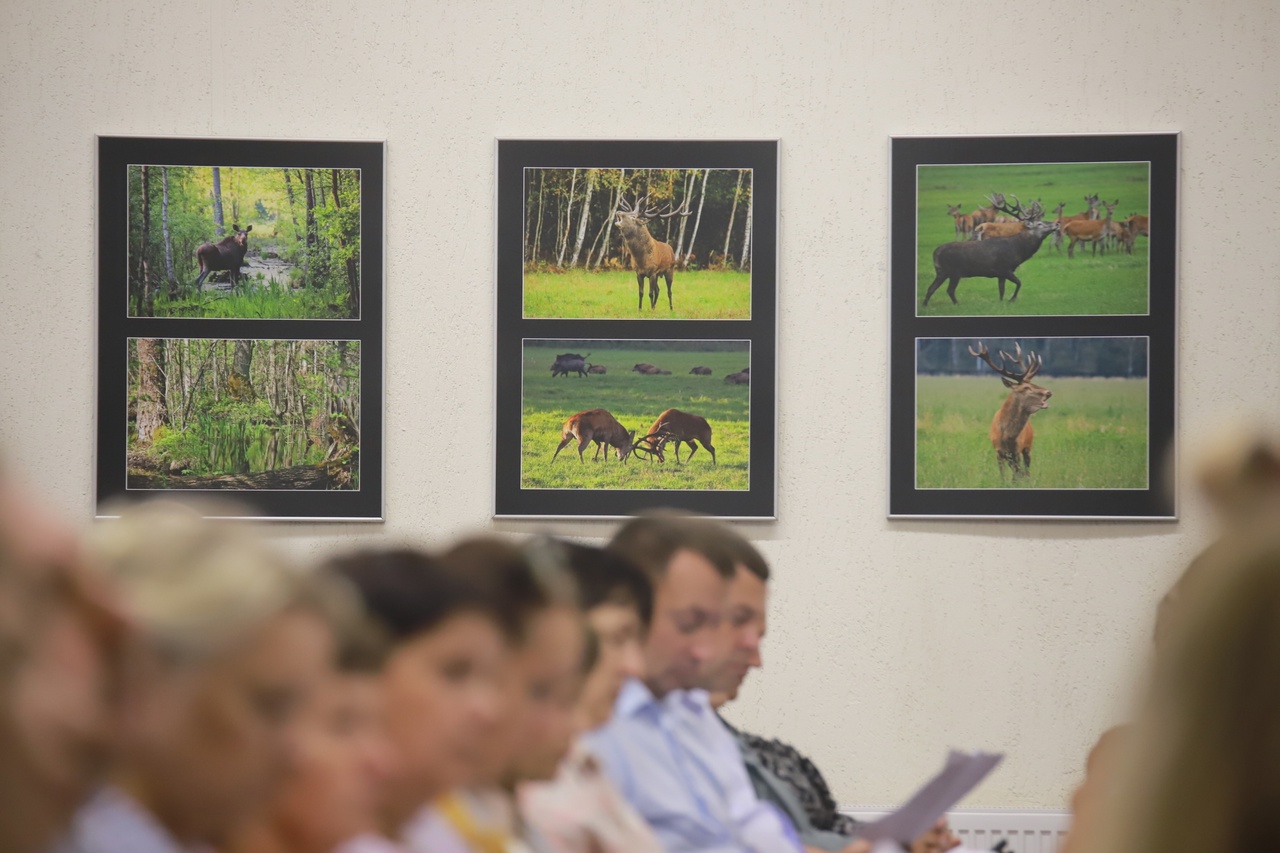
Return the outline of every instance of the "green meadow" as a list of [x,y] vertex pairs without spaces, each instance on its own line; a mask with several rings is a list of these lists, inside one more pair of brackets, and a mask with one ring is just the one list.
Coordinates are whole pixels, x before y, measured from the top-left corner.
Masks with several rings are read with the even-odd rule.
[[[524,351],[521,488],[630,489],[740,490],[749,489],[749,386],[724,383],[724,376],[749,366],[747,344],[734,351],[690,351],[608,347],[609,342],[595,341],[588,344],[557,342],[554,346],[527,345]],[[668,445],[665,464],[635,453],[621,464],[611,448],[594,462],[596,445],[589,444],[579,462],[576,441],[571,441],[552,462],[565,422],[572,414],[596,408],[606,408],[627,430],[636,430],[636,438],[643,437],[662,411],[673,408],[704,417],[710,424],[718,464],[705,449],[699,449],[690,461],[677,464],[673,447]],[[590,353],[590,363],[607,367],[607,375],[550,377],[550,367],[558,352]],[[643,375],[630,370],[636,363],[649,363],[671,371],[671,375]],[[689,375],[693,366],[708,366],[714,371],[711,376]],[[681,460],[688,456],[689,446],[681,445]]]
[[1046,221],[1057,218],[1052,211],[1061,202],[1067,203],[1063,214],[1069,216],[1086,211],[1084,196],[1097,193],[1107,203],[1119,200],[1113,216],[1118,221],[1134,213],[1149,214],[1149,171],[1147,163],[1072,163],[1050,164],[919,166],[918,174],[916,309],[920,316],[1145,314],[1148,310],[1148,237],[1136,237],[1132,256],[1116,250],[1096,255],[1084,244],[1076,245],[1075,258],[1068,258],[1068,240],[1055,247],[1055,235],[1049,235],[1037,252],[1015,271],[1024,284],[1016,302],[1008,302],[1016,286],[1007,281],[1005,301],[1000,301],[995,278],[961,278],[956,294],[958,304],[953,305],[947,295],[945,280],[925,307],[921,303],[936,274],[931,256],[938,245],[956,240],[954,218],[947,213],[950,205],[959,205],[966,214],[988,205],[985,197],[995,191],[1019,198],[1025,208],[1036,198],[1044,204]]
[[1049,407],[1031,416],[1035,432],[1030,475],[1015,482],[1006,470],[1003,480],[988,435],[991,422],[1008,393],[995,377],[917,376],[916,419],[916,488],[958,488],[1105,489],[1146,488],[1148,483],[1148,384],[1146,379],[1057,378],[1041,375],[1035,381],[1053,392]]
[[669,308],[665,279],[660,279],[660,292],[656,308],[650,308],[648,280],[644,286],[644,308],[637,310],[637,286],[634,272],[627,270],[606,270],[595,272],[573,269],[563,272],[525,272],[524,277],[524,317],[532,318],[617,319],[749,319],[751,310],[751,276],[749,272],[711,270],[675,270],[672,291],[673,309]]

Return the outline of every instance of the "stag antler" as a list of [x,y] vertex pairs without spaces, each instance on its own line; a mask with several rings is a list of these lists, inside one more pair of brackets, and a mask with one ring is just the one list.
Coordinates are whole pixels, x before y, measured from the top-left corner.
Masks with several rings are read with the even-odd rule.
[[[1033,352],[1028,352],[1025,365],[1023,358],[1023,352],[1019,343],[1015,342],[1016,357],[1010,355],[1001,349],[1000,353],[1001,361],[1000,365],[995,364],[990,357],[989,351],[983,342],[979,342],[977,351],[969,347],[970,354],[985,361],[992,370],[1008,379],[1017,382],[1029,381],[1040,369],[1042,365],[1042,359]],[[1006,360],[1015,364],[1022,369],[1021,372],[1011,371],[1003,366]]]
[[1042,203],[1038,200],[1033,201],[1027,211],[1023,210],[1020,201],[1016,195],[1011,195],[1014,200],[1012,209],[1006,205],[1006,198],[1004,194],[993,191],[991,195],[986,197],[994,209],[1010,215],[1022,222],[1036,221],[1043,218],[1044,211]]

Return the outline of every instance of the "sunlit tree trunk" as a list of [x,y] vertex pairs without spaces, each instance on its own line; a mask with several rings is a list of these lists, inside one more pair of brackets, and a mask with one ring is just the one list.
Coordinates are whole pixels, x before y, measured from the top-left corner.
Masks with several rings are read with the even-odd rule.
[[737,182],[732,200],[730,217],[728,226],[726,230],[724,245],[722,252],[724,259],[723,263],[727,266],[728,262],[728,255],[731,235],[732,235],[736,212],[742,184],[743,176],[745,170],[739,169]]
[[166,422],[166,395],[164,365],[164,340],[148,338],[137,338],[137,353],[139,364],[139,384],[136,407],[137,415],[138,444],[145,446],[153,442],[157,429]]
[[212,175],[213,215],[216,235],[220,238],[225,236],[225,229],[221,190],[221,179],[219,167],[212,167]]
[[138,258],[137,278],[139,282],[139,297],[140,303],[136,313],[140,316],[154,316],[154,294],[151,287],[148,256],[150,249],[149,166],[140,166],[141,184],[141,223],[140,246]]
[[746,219],[744,233],[743,248],[739,263],[739,269],[744,270],[748,268],[751,248],[751,241],[753,214],[753,180],[752,184],[748,186],[748,208],[746,212]]
[[564,223],[563,238],[560,242],[557,254],[557,266],[563,267],[564,261],[564,256],[567,249],[572,219],[572,214],[574,194],[576,190],[576,175],[578,170],[575,168],[572,173],[571,180],[571,184],[568,197]]
[[587,172],[585,193],[577,231],[574,249],[569,264],[570,268],[576,266],[581,253],[586,233],[594,182],[594,173],[589,169]]
[[546,170],[539,170],[539,187],[537,213],[532,254],[531,259],[536,263],[538,259],[543,225],[544,196],[546,177]]
[[176,298],[178,294],[178,285],[175,274],[173,262],[171,237],[169,225],[169,184],[167,167],[161,167],[162,175],[162,227],[165,258],[166,275],[168,283],[170,298]]
[[696,240],[702,214],[706,199],[707,182],[709,178],[709,169],[704,169],[704,173],[699,206],[693,229],[684,258],[684,262],[686,267],[693,255],[694,244]]

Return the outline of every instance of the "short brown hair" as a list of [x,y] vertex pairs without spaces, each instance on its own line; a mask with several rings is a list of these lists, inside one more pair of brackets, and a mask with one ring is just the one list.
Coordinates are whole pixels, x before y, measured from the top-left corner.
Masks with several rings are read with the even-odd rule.
[[719,523],[704,517],[667,511],[660,511],[637,516],[626,523],[616,534],[608,546],[609,550],[629,560],[646,573],[654,583],[663,578],[674,554],[681,550],[690,550],[707,559],[722,578],[731,579],[735,572],[734,554],[728,549],[723,526]]

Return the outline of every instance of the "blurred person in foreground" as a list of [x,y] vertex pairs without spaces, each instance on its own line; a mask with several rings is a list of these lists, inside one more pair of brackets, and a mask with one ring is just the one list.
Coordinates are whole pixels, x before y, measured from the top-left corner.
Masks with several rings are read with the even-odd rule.
[[482,579],[415,548],[361,550],[331,561],[331,567],[355,586],[370,618],[384,632],[391,645],[377,677],[378,699],[394,756],[379,801],[378,828],[346,843],[342,850],[363,853],[402,849],[435,851],[431,833],[438,819],[435,804],[452,790],[473,783],[488,744],[496,736],[502,710],[502,677],[510,619],[509,611]]
[[577,586],[589,631],[588,653],[582,658],[583,680],[572,714],[574,741],[569,749],[557,741],[544,744],[524,761],[525,778],[518,788],[519,811],[551,853],[662,853],[662,848],[648,826],[614,786],[581,736],[608,723],[624,682],[643,674],[642,645],[652,613],[652,589],[647,576],[626,560],[601,548],[558,542]]
[[[737,740],[741,757],[758,796],[781,810],[792,820],[807,850],[853,853],[870,849],[869,843],[853,839],[859,823],[839,812],[820,770],[795,748],[776,739],[768,739],[742,732],[724,722]],[[767,628],[767,586],[772,573],[762,554],[749,542],[731,529],[721,528],[722,544],[734,561],[735,573],[729,594],[726,618],[721,629],[717,657],[705,669],[703,684],[717,712],[736,698],[750,670],[763,667],[761,644]],[[910,853],[936,853],[959,845],[944,819],[909,845]]]
[[337,593],[313,575],[304,576],[236,524],[204,520],[191,508],[167,501],[152,501],[124,509],[119,519],[98,525],[89,541],[138,632],[127,659],[120,730],[120,755],[108,782],[77,814],[61,850],[82,853],[158,853],[221,842],[271,796],[290,770],[298,711],[329,670],[333,649],[332,621]]
[[706,692],[698,689],[716,655],[735,567],[732,555],[724,548],[720,525],[707,519],[664,513],[637,517],[620,528],[608,548],[633,562],[649,576],[654,592],[653,618],[643,646],[643,676],[627,681],[619,694],[611,721],[584,739],[618,789],[648,823],[663,846],[671,852],[702,851],[709,853],[779,853],[803,850],[792,822],[779,809],[757,797],[743,765],[736,741],[710,707]]
[[386,783],[393,770],[393,747],[387,735],[379,677],[390,647],[384,633],[362,616],[340,628],[336,668],[315,691],[300,712],[296,756],[292,772],[263,812],[241,829],[224,849],[225,853],[331,853],[344,843],[374,835],[379,831],[379,810]]
[[1198,561],[1194,595],[1179,595],[1178,612],[1157,658],[1151,688],[1131,732],[1073,828],[1069,849],[1083,853],[1187,853],[1211,850],[1271,850],[1280,831],[1280,518],[1280,450],[1274,442],[1256,441],[1243,445],[1245,454],[1220,462],[1203,474],[1202,484],[1223,515],[1223,534]]
[[513,796],[514,781],[527,773],[521,762],[536,759],[535,752],[555,743],[563,754],[571,735],[571,709],[577,693],[584,633],[572,581],[552,560],[528,555],[512,544],[494,538],[477,538],[460,541],[441,556],[440,563],[449,572],[473,585],[493,616],[493,636],[485,638],[491,686],[496,701],[479,740],[471,744],[450,783],[434,790],[404,823],[401,836],[406,846],[416,853],[453,853],[457,851],[514,851],[527,849],[528,831],[517,819]]
[[86,561],[77,536],[43,507],[0,464],[0,853],[30,853],[43,849],[65,830],[72,816],[106,768],[113,742],[120,655],[127,634],[125,621],[109,588]]

